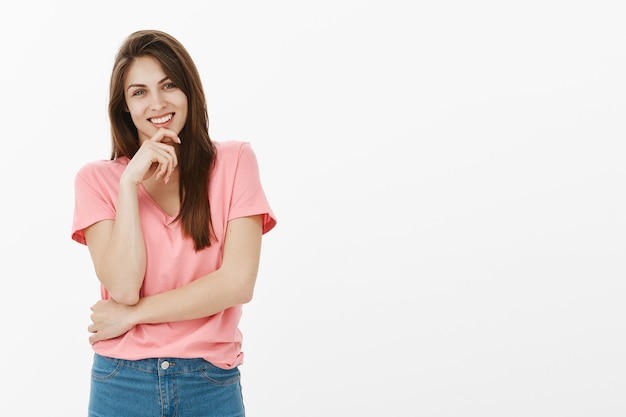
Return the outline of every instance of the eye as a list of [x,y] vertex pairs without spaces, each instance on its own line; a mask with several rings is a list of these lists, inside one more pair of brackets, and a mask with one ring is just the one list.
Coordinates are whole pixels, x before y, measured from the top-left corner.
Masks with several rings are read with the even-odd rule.
[[177,87],[173,82],[168,82],[163,85],[163,89],[173,89]]
[[145,94],[145,90],[139,89],[132,92],[131,96],[137,96]]

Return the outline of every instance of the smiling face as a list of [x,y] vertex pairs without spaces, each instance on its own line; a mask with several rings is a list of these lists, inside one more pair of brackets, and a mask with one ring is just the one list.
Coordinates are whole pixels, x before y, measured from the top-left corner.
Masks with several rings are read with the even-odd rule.
[[159,62],[153,56],[143,56],[135,59],[129,68],[124,81],[124,94],[127,108],[133,122],[137,129],[140,144],[154,135],[159,128],[167,128],[179,134],[183,128],[187,119],[188,107],[187,96],[167,76]]

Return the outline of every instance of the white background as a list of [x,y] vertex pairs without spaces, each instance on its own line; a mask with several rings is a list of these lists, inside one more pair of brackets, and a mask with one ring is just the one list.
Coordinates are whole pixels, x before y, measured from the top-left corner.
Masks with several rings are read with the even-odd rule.
[[258,155],[265,191],[280,222],[265,238],[255,299],[243,308],[245,364],[241,367],[248,417],[389,416],[603,416],[626,416],[625,293],[626,206],[625,179],[626,16],[615,1],[265,1],[126,1],[17,2],[2,11],[2,58],[1,231],[2,408],[17,416],[86,416],[91,352],[88,340],[89,306],[100,296],[86,248],[70,240],[74,172],[87,161],[109,158],[110,144],[107,114],[108,82],[115,53],[126,35],[138,29],[155,28],[170,32],[187,46],[201,72],[208,97],[212,139],[249,140]]

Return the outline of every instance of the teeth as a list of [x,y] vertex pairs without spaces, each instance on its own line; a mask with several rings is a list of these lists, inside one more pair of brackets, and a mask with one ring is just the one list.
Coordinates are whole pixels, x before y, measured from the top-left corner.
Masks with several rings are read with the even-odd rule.
[[172,118],[172,114],[169,114],[165,116],[160,118],[154,118],[150,119],[152,123],[159,124],[160,124],[164,123],[168,121]]

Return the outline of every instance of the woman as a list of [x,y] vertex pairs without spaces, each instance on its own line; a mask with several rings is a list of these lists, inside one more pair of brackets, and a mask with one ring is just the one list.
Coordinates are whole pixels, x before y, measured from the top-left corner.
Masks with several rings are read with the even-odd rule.
[[251,301],[259,264],[262,235],[273,228],[276,222],[261,185],[256,157],[248,142],[215,142],[209,138],[207,106],[199,73],[187,50],[174,37],[160,31],[144,30],[131,34],[122,45],[116,57],[110,83],[109,115],[111,123],[112,151],[110,159],[88,163],[77,172],[75,184],[75,208],[71,239],[87,245],[101,288],[102,299],[92,307],[91,324],[88,328],[94,353],[89,408],[89,416],[171,416],[245,416],[238,370],[243,361],[242,336],[238,326],[243,304]]

